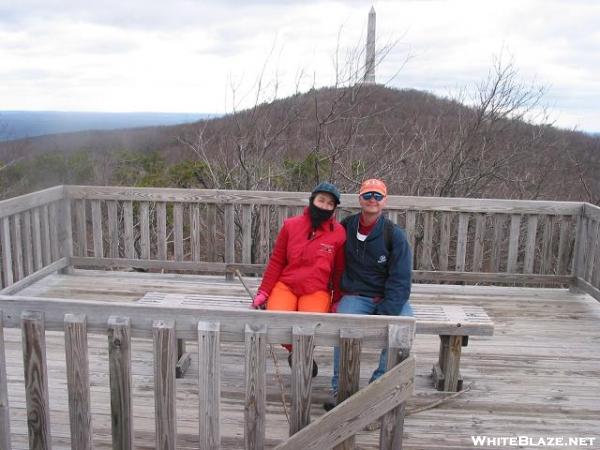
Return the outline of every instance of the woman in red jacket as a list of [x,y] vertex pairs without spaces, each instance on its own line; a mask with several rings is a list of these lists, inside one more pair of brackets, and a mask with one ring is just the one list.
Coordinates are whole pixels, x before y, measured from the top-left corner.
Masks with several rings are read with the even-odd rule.
[[[344,249],[346,234],[344,227],[337,222],[333,214],[340,201],[340,191],[331,183],[323,182],[316,187],[311,194],[309,205],[301,216],[296,216],[286,220],[278,236],[257,294],[252,303],[252,307],[256,309],[264,307],[265,302],[268,310],[316,312],[330,312],[332,301],[337,302],[340,298],[340,283],[344,267]],[[318,372],[317,364],[313,360],[312,377],[316,376]],[[291,346],[284,345],[290,352],[288,362],[291,368]]]
[[332,290],[336,301],[339,297],[339,287],[344,265],[344,246],[346,235],[344,228],[336,221],[333,214],[340,201],[340,191],[331,183],[322,182],[311,193],[309,204],[303,214],[286,220],[278,236],[257,294],[252,303],[253,308],[261,308],[265,303],[268,310],[316,312],[329,312],[332,301]]

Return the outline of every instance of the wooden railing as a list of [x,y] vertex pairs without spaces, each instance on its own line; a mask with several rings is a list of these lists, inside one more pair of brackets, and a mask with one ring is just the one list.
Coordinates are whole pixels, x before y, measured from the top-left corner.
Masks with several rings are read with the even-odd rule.
[[[307,203],[308,193],[227,191],[68,186],[65,191],[73,203],[74,218],[75,264],[85,266],[134,266],[142,268],[218,271],[236,268],[248,272],[260,272],[264,267],[278,231],[286,218],[299,213]],[[562,202],[432,198],[389,196],[387,211],[389,217],[405,229],[414,252],[415,279],[433,281],[499,282],[516,283],[568,283],[572,275],[572,262],[577,220],[581,216],[583,207],[580,203]],[[344,194],[339,217],[358,211],[357,195]]]
[[10,293],[17,290],[49,273],[67,267],[71,249],[71,239],[70,221],[64,219],[70,216],[70,203],[66,198],[63,185],[42,191],[36,192],[0,202],[0,236],[2,271],[2,293]]
[[[272,249],[274,240],[285,219],[301,212],[307,203],[308,193],[230,191],[154,188],[61,186],[0,202],[0,247],[4,293],[15,292],[47,273],[70,266],[89,267],[130,267],[149,269],[225,273],[238,269],[246,273],[261,273]],[[418,281],[563,285],[576,283],[598,296],[598,207],[589,204],[569,202],[411,197],[389,196],[386,214],[404,228],[414,253],[414,279]],[[358,211],[357,195],[343,194],[338,218]]]
[[[72,449],[92,449],[93,426],[91,408],[88,351],[88,333],[108,335],[108,361],[110,386],[112,438],[113,448],[130,449],[134,447],[132,407],[136,400],[132,397],[131,342],[132,338],[153,338],[156,448],[175,449],[177,433],[175,369],[177,338],[198,342],[199,437],[201,449],[217,449],[220,445],[220,395],[221,389],[220,342],[244,343],[245,355],[244,449],[264,449],[266,424],[266,349],[269,344],[294,344],[291,386],[292,398],[289,441],[281,443],[281,448],[330,448],[348,439],[374,420],[382,418],[381,448],[401,448],[403,405],[413,391],[414,361],[408,355],[414,337],[415,323],[414,318],[254,311],[238,311],[181,307],[177,310],[167,307],[105,302],[43,299],[0,295],[0,447],[7,450],[11,448],[3,326],[22,329],[22,338],[28,431],[30,448],[50,448],[52,418],[49,394],[54,382],[48,376],[45,337],[46,330],[64,332]],[[341,364],[340,392],[347,392],[350,398],[311,424],[311,393],[313,350],[315,346],[340,346]],[[361,348],[381,348],[388,347],[388,373],[353,398],[358,387]]]
[[578,235],[574,265],[574,277],[576,285],[600,301],[600,208],[596,206],[586,203],[583,208],[583,213],[580,219],[578,229]]

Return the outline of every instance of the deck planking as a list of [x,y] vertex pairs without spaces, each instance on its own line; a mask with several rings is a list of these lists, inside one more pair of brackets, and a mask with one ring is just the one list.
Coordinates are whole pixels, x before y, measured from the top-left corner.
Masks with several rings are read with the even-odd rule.
[[[461,372],[470,391],[435,408],[409,415],[405,423],[405,449],[448,449],[473,448],[470,435],[507,436],[598,436],[594,448],[600,448],[600,325],[600,305],[588,295],[570,292],[565,289],[546,289],[479,286],[415,285],[412,297],[414,303],[466,304],[482,306],[495,323],[495,334],[491,337],[472,337],[461,358]],[[196,293],[238,296],[247,295],[239,281],[225,282],[224,277],[128,272],[108,272],[76,270],[73,274],[54,274],[28,287],[20,295],[122,301],[136,301],[148,292]],[[222,444],[225,449],[243,448],[243,346],[235,344],[222,344]],[[154,402],[152,356],[152,341],[136,338],[132,343],[133,405],[136,449],[154,448]],[[109,448],[111,440],[107,337],[92,335],[89,340],[91,394],[95,448]],[[48,373],[50,381],[51,423],[54,449],[69,448],[70,438],[63,333],[48,332],[46,344],[49,354]],[[13,449],[28,448],[20,331],[8,328],[5,332]],[[196,346],[190,342],[189,347],[194,359],[186,378],[177,381],[177,410],[178,448],[193,448],[197,441]],[[417,335],[413,351],[417,358],[416,391],[408,406],[409,411],[444,398],[447,394],[435,391],[431,384],[430,371],[438,352],[438,336]],[[288,426],[280,399],[281,395],[272,361],[268,357],[267,428],[266,449],[287,437]],[[322,415],[321,403],[326,397],[332,369],[330,351],[318,347],[315,353],[320,375],[313,381],[312,418]],[[285,350],[277,348],[278,366],[283,378],[288,402],[290,398],[290,375]],[[364,352],[361,368],[361,384],[366,384],[378,356],[375,352]],[[378,432],[363,432],[357,437],[357,448],[377,449]],[[251,288],[255,288],[259,280],[247,279]]]

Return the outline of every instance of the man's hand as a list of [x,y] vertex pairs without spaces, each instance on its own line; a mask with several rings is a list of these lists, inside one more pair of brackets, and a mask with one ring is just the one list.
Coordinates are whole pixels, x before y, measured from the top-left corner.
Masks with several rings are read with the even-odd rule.
[[267,294],[262,291],[259,291],[254,298],[252,302],[251,307],[253,309],[265,309],[265,304],[267,300]]

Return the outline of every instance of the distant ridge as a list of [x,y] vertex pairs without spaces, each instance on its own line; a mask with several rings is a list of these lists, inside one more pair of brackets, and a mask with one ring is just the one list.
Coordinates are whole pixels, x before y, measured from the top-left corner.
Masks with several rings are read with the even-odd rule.
[[45,135],[92,130],[111,130],[131,128],[175,125],[189,123],[219,116],[215,114],[144,112],[120,113],[90,112],[33,111],[0,111],[0,141],[5,141]]
[[329,87],[298,94],[206,120],[176,125],[75,132],[0,142],[0,195],[6,197],[59,184],[77,184],[261,190],[307,191],[319,180],[332,180],[345,192],[354,192],[360,179],[376,176],[387,180],[389,192],[402,195],[483,198],[574,200],[600,204],[600,137],[573,130],[563,130],[548,124],[531,124],[504,112],[465,105],[455,100],[412,89],[396,89],[378,85],[366,85],[357,87]]

